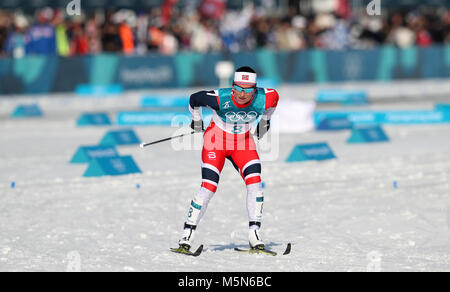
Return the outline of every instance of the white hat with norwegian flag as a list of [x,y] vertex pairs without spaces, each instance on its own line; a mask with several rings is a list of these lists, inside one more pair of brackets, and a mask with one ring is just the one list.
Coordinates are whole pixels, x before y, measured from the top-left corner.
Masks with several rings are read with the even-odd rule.
[[257,75],[256,73],[248,72],[235,72],[234,78],[234,82],[237,83],[241,83],[256,84]]

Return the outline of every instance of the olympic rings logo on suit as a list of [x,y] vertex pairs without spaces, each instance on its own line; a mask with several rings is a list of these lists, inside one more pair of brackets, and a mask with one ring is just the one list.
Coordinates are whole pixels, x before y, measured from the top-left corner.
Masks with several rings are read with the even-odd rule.
[[253,111],[247,112],[249,113],[242,111],[238,112],[227,112],[225,115],[226,119],[232,122],[239,122],[237,121],[249,122],[254,120],[257,118],[258,114],[257,112]]

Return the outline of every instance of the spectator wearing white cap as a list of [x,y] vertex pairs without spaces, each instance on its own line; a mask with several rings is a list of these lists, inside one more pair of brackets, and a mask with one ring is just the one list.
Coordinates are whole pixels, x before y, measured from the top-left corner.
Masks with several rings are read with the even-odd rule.
[[28,23],[27,19],[22,14],[17,14],[14,19],[14,25],[15,27],[13,32],[9,34],[7,40],[5,49],[8,55],[17,58],[21,58],[25,56],[26,50],[26,34],[25,34]]

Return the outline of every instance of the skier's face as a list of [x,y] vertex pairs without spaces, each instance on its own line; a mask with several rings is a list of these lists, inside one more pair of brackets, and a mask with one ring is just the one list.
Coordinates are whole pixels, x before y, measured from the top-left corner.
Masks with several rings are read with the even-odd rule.
[[233,93],[235,97],[236,102],[239,104],[245,104],[249,102],[253,97],[255,93],[255,89],[256,89],[255,85],[248,84],[242,83],[234,83],[233,86]]

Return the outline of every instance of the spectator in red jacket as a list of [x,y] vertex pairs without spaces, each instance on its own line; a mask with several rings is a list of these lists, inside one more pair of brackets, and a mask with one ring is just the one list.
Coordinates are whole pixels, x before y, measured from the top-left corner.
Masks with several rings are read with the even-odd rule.
[[73,30],[73,38],[71,44],[71,51],[72,55],[85,55],[89,53],[89,41],[85,33],[84,26],[84,24],[83,24],[78,23],[74,25]]

